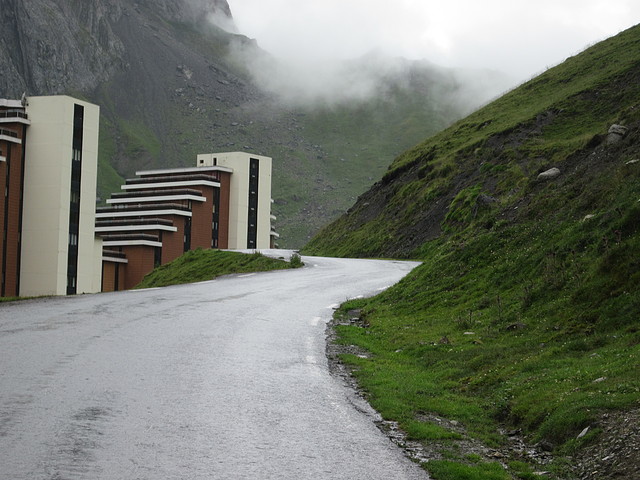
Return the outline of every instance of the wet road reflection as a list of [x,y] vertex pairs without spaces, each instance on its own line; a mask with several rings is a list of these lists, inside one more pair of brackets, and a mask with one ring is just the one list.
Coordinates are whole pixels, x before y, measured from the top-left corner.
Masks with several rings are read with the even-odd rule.
[[401,262],[306,258],[307,269],[226,277],[203,283],[141,291],[33,300],[0,305],[0,479],[8,479],[346,479],[427,479],[374,425],[374,413],[353,408],[352,393],[327,372],[324,328],[332,313],[331,306],[359,295],[373,294],[403,277],[415,264]]

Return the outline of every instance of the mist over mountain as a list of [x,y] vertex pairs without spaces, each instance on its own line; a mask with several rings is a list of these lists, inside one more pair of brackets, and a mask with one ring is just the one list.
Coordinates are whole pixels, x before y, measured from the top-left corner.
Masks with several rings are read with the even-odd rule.
[[506,88],[509,80],[490,72],[461,72],[439,68],[428,63],[396,59],[373,53],[350,62],[324,62],[311,58],[306,65],[286,64],[260,49],[257,42],[238,33],[227,0],[6,0],[0,13],[0,97],[19,98],[24,91],[29,95],[72,94],[101,105],[101,124],[98,195],[103,199],[118,189],[123,179],[141,169],[192,165],[198,152],[245,150],[274,157],[274,211],[283,246],[300,246],[323,225],[343,213],[359,194],[380,177],[395,155],[444,127]]

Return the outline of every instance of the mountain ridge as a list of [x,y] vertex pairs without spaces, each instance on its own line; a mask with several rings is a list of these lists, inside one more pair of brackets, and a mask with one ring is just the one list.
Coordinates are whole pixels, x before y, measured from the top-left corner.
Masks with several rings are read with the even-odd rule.
[[[0,15],[0,91],[3,96],[70,94],[101,105],[98,196],[103,201],[137,170],[189,166],[198,152],[246,150],[274,158],[273,193],[281,246],[301,247],[315,231],[347,209],[358,194],[381,176],[390,159],[428,134],[437,132],[482,101],[483,86],[475,80],[421,62],[404,62],[400,68],[392,67],[396,60],[370,58],[329,68],[335,74],[322,83],[333,88],[309,97],[308,77],[296,77],[296,83],[287,82],[296,72],[259,48],[257,42],[236,32],[228,2],[221,0],[196,1],[172,0],[127,2],[123,0],[30,0],[10,0]],[[352,79],[347,85],[335,81],[341,77]],[[349,86],[349,96],[341,93]]]

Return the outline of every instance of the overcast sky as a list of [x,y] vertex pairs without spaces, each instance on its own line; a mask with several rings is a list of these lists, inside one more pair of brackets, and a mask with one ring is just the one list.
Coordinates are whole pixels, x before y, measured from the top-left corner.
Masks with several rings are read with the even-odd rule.
[[411,59],[426,59],[443,66],[462,67],[481,67],[499,70],[513,76],[516,81],[525,80],[594,43],[640,22],[640,0],[322,0],[228,0],[240,33],[256,39],[262,48],[283,59],[302,61],[306,59],[352,58],[374,50]]

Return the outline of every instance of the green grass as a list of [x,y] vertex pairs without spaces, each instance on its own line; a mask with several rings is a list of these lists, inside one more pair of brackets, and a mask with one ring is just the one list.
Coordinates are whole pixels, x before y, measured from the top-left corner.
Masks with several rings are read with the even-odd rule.
[[456,462],[445,460],[435,460],[427,463],[425,467],[429,472],[434,480],[508,480],[512,477],[497,463],[483,463],[476,465],[467,465]]
[[[557,238],[547,228],[537,232],[517,228],[469,241],[463,252],[444,242],[433,242],[428,260],[395,287],[372,299],[352,301],[342,306],[343,311],[362,307],[370,326],[366,328],[343,326],[338,329],[340,342],[358,345],[371,352],[372,358],[346,357],[372,405],[386,418],[397,421],[412,439],[457,439],[457,434],[419,419],[425,412],[458,421],[471,436],[494,448],[507,441],[498,432],[498,427],[520,428],[532,444],[543,439],[555,446],[557,455],[572,454],[585,444],[574,440],[582,429],[594,423],[602,412],[636,407],[640,399],[640,331],[637,326],[637,315],[640,310],[640,293],[632,286],[638,284],[637,253],[640,249],[637,236],[621,243],[588,271],[578,256],[594,257],[601,244],[588,251],[546,261],[549,252],[536,252],[523,246],[532,236],[570,242],[570,237]],[[620,272],[614,289],[612,280],[602,275],[604,268]],[[495,255],[486,255],[487,244],[492,246]]]
[[0,303],[7,302],[13,302],[18,301],[27,300],[35,298],[44,298],[42,297],[37,297],[27,296],[25,297],[0,297]]
[[[303,253],[324,255],[417,258],[424,262],[397,285],[374,298],[347,302],[337,314],[355,308],[362,309],[369,327],[338,326],[338,340],[370,351],[368,358],[345,356],[372,405],[387,419],[396,421],[412,439],[458,445],[460,433],[428,421],[433,415],[457,421],[467,435],[496,449],[509,441],[499,430],[519,429],[530,444],[542,441],[552,446],[557,460],[546,468],[562,478],[570,457],[578,458],[583,447],[602,440],[596,426],[601,414],[640,406],[640,326],[640,256],[640,163],[628,163],[640,157],[640,26],[583,52],[398,157],[383,180],[304,248]],[[425,464],[433,478],[533,478],[534,466],[513,458],[507,471],[460,457]],[[629,126],[626,140],[612,146],[603,141],[612,123]],[[552,181],[537,181],[537,173],[554,166],[561,168],[561,176]],[[576,438],[587,425],[592,427],[588,436]],[[481,195],[489,195],[493,200],[480,202]]]
[[302,267],[302,263],[299,256],[292,256],[291,262],[267,257],[258,252],[252,254],[215,250],[196,249],[188,252],[172,262],[158,267],[144,277],[143,281],[134,288],[147,288],[189,283],[210,280],[219,276],[228,274],[267,271]]
[[133,121],[121,119],[119,123],[122,133],[127,139],[127,154],[133,157],[148,154],[155,158],[160,157],[161,142],[150,128],[147,127],[144,122],[139,120]]

